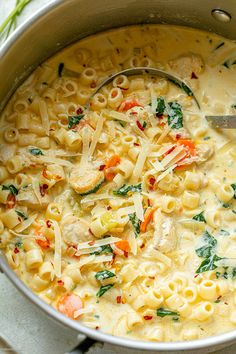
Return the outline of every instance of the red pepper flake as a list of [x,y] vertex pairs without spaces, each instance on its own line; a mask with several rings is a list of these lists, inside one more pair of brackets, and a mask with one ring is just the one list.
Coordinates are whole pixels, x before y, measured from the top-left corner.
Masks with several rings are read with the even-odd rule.
[[99,328],[99,326],[96,326],[95,329],[98,330]]
[[156,115],[159,119],[163,119],[164,117],[165,116],[161,115],[156,114]]
[[93,241],[88,242],[88,245],[93,246],[95,243],[94,239]]
[[110,210],[112,209],[111,206],[106,206],[108,207],[105,209]]
[[76,111],[76,112],[78,115],[83,113],[83,111],[81,107],[79,107]]
[[126,251],[124,251],[124,255],[127,259],[128,257],[128,252]]
[[131,115],[137,115],[138,113],[134,111],[130,112]]
[[181,138],[182,137],[181,134],[176,134],[176,138],[177,140]]
[[160,122],[159,126],[160,125],[161,126],[165,126],[166,123],[164,122]]
[[138,128],[142,131],[144,131],[144,127],[142,125],[139,121],[136,121],[136,124]]
[[142,244],[140,247],[142,250],[145,246],[145,244]]
[[46,226],[49,228],[51,228],[51,224],[52,225],[50,220],[47,220],[46,222]]
[[96,82],[94,81],[92,81],[90,85],[91,88],[95,88],[96,86]]
[[150,207],[151,203],[150,199],[148,198],[147,202],[149,207]]
[[43,177],[47,179],[49,179],[49,175],[48,177],[45,167],[42,172]]
[[134,146],[140,146],[140,144],[138,143],[134,143]]
[[16,254],[20,252],[18,248],[16,246],[14,249],[14,253]]
[[169,154],[174,150],[176,146],[172,146],[171,148],[164,153],[164,156],[167,156]]
[[39,187],[40,193],[42,197],[45,196],[46,192],[47,188],[48,190],[48,185],[46,184],[41,185]]
[[191,78],[192,79],[198,79],[197,75],[193,72],[192,71]]
[[143,319],[148,320],[152,320],[153,316],[149,316],[147,315],[143,317],[145,318]]
[[101,166],[100,164],[99,171],[103,171],[105,169],[106,165],[104,164],[102,164]]
[[63,286],[64,285],[64,281],[60,280],[57,281],[57,282],[59,286]]
[[6,207],[9,209],[15,208],[14,207],[16,203],[16,199],[14,195],[10,193],[7,198],[7,200]]
[[89,227],[89,230],[88,230],[90,234],[94,236],[94,235],[91,229]]
[[121,296],[117,296],[116,299],[117,304],[120,304],[122,301],[122,297]]
[[149,180],[150,185],[153,186],[155,184],[156,180],[154,177],[151,177]]
[[195,273],[194,278],[196,278],[200,275],[198,274],[196,274]]

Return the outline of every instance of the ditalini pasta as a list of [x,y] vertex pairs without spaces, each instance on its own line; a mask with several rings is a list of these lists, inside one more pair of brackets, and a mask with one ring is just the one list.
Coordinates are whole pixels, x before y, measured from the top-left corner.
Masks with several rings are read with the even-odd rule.
[[[154,341],[192,340],[235,329],[236,280],[236,155],[234,131],[214,130],[207,124],[203,114],[236,114],[236,44],[213,34],[185,28],[152,25],[119,29],[84,39],[61,52],[37,68],[27,81],[16,91],[1,116],[0,131],[0,245],[10,265],[21,279],[43,299],[65,315],[90,327],[119,336]],[[200,103],[201,111],[196,105],[190,92],[165,79],[147,74],[127,77],[123,75],[118,76],[91,99],[89,108],[84,107],[96,88],[106,77],[122,69],[137,66],[151,66],[169,71],[183,79],[192,88]]]

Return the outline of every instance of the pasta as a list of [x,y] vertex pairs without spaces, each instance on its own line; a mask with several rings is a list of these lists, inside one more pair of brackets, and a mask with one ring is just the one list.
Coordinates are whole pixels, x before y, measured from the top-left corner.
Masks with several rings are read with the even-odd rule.
[[209,126],[189,93],[167,80],[147,73],[133,76],[119,75],[94,95],[95,90],[105,78],[122,69],[140,66],[162,68],[184,79],[194,91],[205,113],[235,114],[235,101],[228,89],[236,90],[234,75],[236,68],[233,57],[223,57],[222,46],[235,52],[235,43],[215,35],[195,30],[164,26],[147,25],[115,30],[84,39],[61,52],[41,65],[13,95],[1,117],[0,130],[0,246],[10,265],[27,285],[43,299],[65,315],[88,326],[119,336],[152,341],[166,341],[193,340],[235,329],[236,273],[236,161],[234,132],[216,131]]

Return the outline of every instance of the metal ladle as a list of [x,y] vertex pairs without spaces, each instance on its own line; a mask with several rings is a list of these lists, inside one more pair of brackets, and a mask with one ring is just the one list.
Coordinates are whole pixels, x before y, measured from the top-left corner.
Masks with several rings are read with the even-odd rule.
[[[159,69],[146,67],[136,67],[134,68],[126,69],[118,72],[114,74],[106,79],[98,86],[89,99],[86,105],[86,107],[88,110],[90,101],[94,96],[96,94],[101,90],[101,88],[113,81],[113,79],[120,75],[132,76],[133,75],[145,75],[143,74],[153,75],[165,78],[180,88],[189,96],[193,98],[198,108],[201,109],[200,105],[197,99],[192,90],[184,81],[177,77],[165,71]],[[236,128],[236,115],[212,116],[206,115],[205,117],[208,122],[211,123],[212,128],[218,128],[229,129]]]

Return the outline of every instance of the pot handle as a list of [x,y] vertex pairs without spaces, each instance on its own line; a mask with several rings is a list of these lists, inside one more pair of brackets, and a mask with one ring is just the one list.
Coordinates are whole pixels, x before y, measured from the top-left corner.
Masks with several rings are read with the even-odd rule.
[[99,343],[99,342],[88,337],[85,337],[85,339],[81,341],[79,345],[67,354],[83,354],[87,352],[95,343]]

